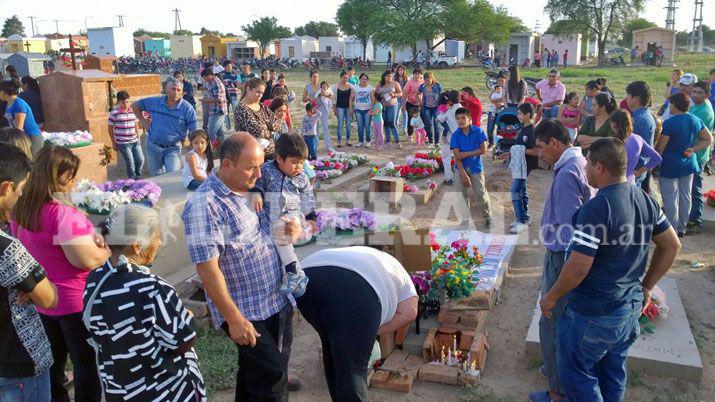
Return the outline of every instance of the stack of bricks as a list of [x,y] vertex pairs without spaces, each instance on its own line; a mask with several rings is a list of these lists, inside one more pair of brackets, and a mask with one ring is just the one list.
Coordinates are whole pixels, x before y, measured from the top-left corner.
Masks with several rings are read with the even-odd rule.
[[463,352],[468,352],[477,369],[482,374],[485,368],[488,346],[486,334],[472,331],[461,331],[445,329],[439,329],[433,328],[428,333],[423,346],[423,359],[426,363],[420,369],[418,378],[423,381],[435,382],[454,385],[468,385],[476,383],[479,379],[467,373],[459,367],[451,367],[444,365],[430,363],[440,360],[442,349],[445,343],[439,337],[448,339],[457,334],[459,340],[458,349]]
[[374,373],[371,378],[370,385],[378,388],[385,389],[407,393],[411,390],[414,380],[418,377],[418,373],[423,363],[422,357],[415,356],[401,350],[394,350],[378,369]]
[[80,179],[84,178],[96,183],[99,184],[106,182],[108,177],[108,173],[107,166],[103,166],[102,162],[104,158],[101,154],[105,144],[92,142],[89,146],[75,148],[71,148],[72,153],[76,155],[81,161],[76,177]]

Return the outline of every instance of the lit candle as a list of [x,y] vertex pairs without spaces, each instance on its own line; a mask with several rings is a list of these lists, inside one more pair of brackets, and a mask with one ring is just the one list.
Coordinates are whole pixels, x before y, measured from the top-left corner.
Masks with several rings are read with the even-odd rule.
[[457,351],[457,339],[456,335],[457,334],[453,335],[453,350]]

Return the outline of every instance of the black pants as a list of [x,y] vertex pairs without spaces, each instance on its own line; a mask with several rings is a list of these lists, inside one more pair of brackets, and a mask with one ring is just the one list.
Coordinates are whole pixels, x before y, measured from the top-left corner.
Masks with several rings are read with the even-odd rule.
[[54,362],[50,369],[51,393],[53,402],[65,402],[70,400],[68,393],[64,386],[64,371],[66,366],[68,352],[72,362],[73,370],[75,402],[101,401],[101,388],[98,375],[95,353],[87,341],[90,336],[82,321],[82,312],[60,316],[49,316],[40,314],[52,351]]
[[305,272],[310,280],[305,294],[297,300],[298,307],[301,313],[311,326],[317,331],[322,343],[324,371],[332,401],[367,401],[367,367],[381,319],[381,306],[376,293],[369,283],[358,274],[350,270],[332,266],[306,268]]
[[407,118],[407,124],[408,136],[412,136],[414,132],[414,128],[412,126],[410,121],[412,116],[411,111],[412,108],[416,108],[419,112],[419,107],[416,105],[406,101],[405,106],[408,117]]
[[[288,401],[288,389],[287,378],[288,362],[292,341],[292,317],[293,309],[291,305],[287,305],[278,313],[262,321],[250,321],[261,336],[257,340],[255,347],[238,345],[238,364],[239,368],[237,373],[235,401],[254,401],[277,402]],[[229,326],[225,321],[221,326],[228,334]]]

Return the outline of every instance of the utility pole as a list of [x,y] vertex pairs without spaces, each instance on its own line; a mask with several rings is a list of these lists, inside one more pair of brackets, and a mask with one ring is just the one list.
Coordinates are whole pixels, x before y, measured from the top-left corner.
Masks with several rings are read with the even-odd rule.
[[56,33],[59,33],[59,27],[58,22],[61,20],[52,20],[55,22],[56,26]]
[[180,12],[182,11],[177,8],[176,8],[172,10],[174,12],[175,18],[175,32],[182,29],[180,18]]
[[668,6],[664,8],[667,8],[666,27],[668,29],[674,30],[675,28],[675,14],[676,8],[677,10],[676,3],[680,0],[668,0]]
[[541,25],[539,20],[537,18],[535,25],[535,32],[540,33]]
[[702,52],[703,48],[703,29],[702,25],[703,21],[703,0],[695,0],[695,11],[693,21],[693,28],[691,34],[689,38],[689,51],[693,51]]
[[118,19],[118,26],[120,27],[124,27],[124,22],[123,17],[125,17],[125,15],[117,15]]
[[32,37],[35,37],[36,33],[35,32],[35,18],[38,18],[35,16],[30,16],[29,18],[31,21],[31,23]]

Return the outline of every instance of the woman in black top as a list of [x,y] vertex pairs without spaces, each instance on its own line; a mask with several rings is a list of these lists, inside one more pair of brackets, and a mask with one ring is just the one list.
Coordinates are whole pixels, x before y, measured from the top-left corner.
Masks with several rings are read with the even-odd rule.
[[24,76],[21,80],[22,92],[17,96],[24,100],[30,107],[34,116],[36,123],[41,126],[44,122],[44,116],[41,101],[39,84],[37,80],[29,76]]
[[351,119],[353,112],[351,99],[353,98],[353,87],[347,82],[348,78],[348,75],[346,71],[342,71],[340,75],[340,81],[336,88],[336,101],[334,113],[338,119],[337,126],[337,137],[338,143],[337,147],[341,148],[343,125],[345,126],[346,138],[346,146],[352,146],[350,141],[351,127]]
[[521,77],[518,67],[514,65],[509,67],[509,78],[507,86],[504,91],[507,98],[507,103],[518,105],[523,103],[528,93],[527,83]]

